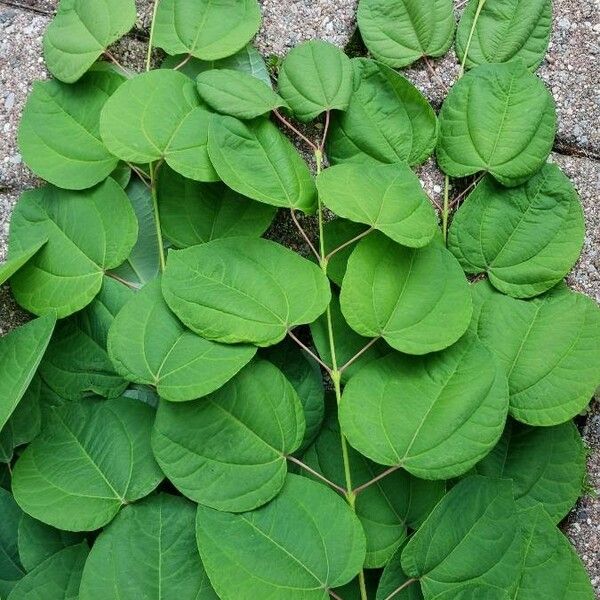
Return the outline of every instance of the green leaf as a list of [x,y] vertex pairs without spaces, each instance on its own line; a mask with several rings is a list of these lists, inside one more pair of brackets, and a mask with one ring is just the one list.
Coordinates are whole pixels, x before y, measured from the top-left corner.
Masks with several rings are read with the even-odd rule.
[[252,510],[272,499],[283,487],[287,471],[286,456],[297,450],[302,443],[305,427],[301,404],[293,387],[278,369],[266,361],[256,361],[247,367],[221,389],[207,397],[192,403],[178,404],[160,402],[152,440],[153,450],[159,464],[171,482],[185,495],[196,502],[216,509],[237,512]]
[[35,256],[40,249],[45,244],[47,240],[41,240],[30,247],[19,252],[13,253],[10,259],[0,266],[0,285],[4,284],[7,281],[18,271]]
[[120,161],[112,172],[111,171],[110,177],[116,181],[123,189],[127,189],[127,188],[131,181],[132,170],[128,164]]
[[208,242],[214,239],[239,236],[260,237],[269,227],[277,211],[274,207],[252,201],[220,183],[201,183],[186,179],[167,167],[160,170],[157,190],[161,223],[164,236],[178,249]]
[[455,215],[450,229],[448,245],[466,271],[475,274],[486,272],[492,284],[501,292],[516,297],[531,297],[547,291],[566,276],[577,260],[583,244],[585,232],[584,215],[577,193],[569,180],[556,165],[547,164],[521,187],[505,188],[488,176],[471,193]]
[[29,386],[46,350],[57,320],[52,316],[48,315],[21,326],[0,339],[0,431],[5,426]]
[[189,178],[202,181],[214,181],[218,179],[208,158],[207,149],[207,136],[210,113],[200,105],[194,85],[185,75],[176,71],[163,69],[141,74],[125,82],[106,103],[101,113],[100,130],[102,138],[109,151],[123,160],[135,163],[149,163],[163,159],[175,170]]
[[538,506],[523,513],[521,521],[523,533],[525,552],[516,589],[511,592],[511,598],[518,600],[536,600],[541,597],[563,600],[593,600],[595,594],[583,564],[567,540],[542,508]]
[[195,509],[193,504],[182,498],[162,493],[150,497],[135,505],[126,507],[101,534],[94,545],[84,569],[79,600],[101,600],[135,598],[177,598],[181,600],[219,600],[209,582],[197,551],[194,533]]
[[236,237],[217,240],[183,250],[169,252],[166,270],[163,279],[163,293],[168,305],[186,326],[205,338],[228,343],[251,343],[261,346],[273,345],[283,339],[290,328],[312,322],[325,311],[331,296],[328,281],[319,267],[277,243],[259,238]]
[[406,79],[388,67],[371,60],[361,58],[352,60],[354,67],[354,88],[347,111],[334,114],[327,144],[327,154],[332,164],[351,162],[362,164],[366,161],[376,161],[386,163],[406,162],[410,165],[420,164],[427,159],[435,147],[437,136],[437,120],[434,112],[424,96]]
[[83,543],[60,550],[35,568],[18,582],[9,596],[7,600],[77,600],[79,596],[79,587],[83,570],[89,551],[87,544]]
[[373,57],[394,68],[406,66],[426,56],[436,57],[444,55],[452,44],[455,26],[455,20],[452,0],[360,0],[357,17],[359,29],[365,44]]
[[519,510],[524,510],[541,505],[555,523],[559,523],[568,513],[575,504],[582,492],[586,468],[586,452],[580,435],[573,422],[551,427],[528,427],[513,421],[509,421],[500,442],[474,469],[483,476],[512,479],[515,499]]
[[[365,568],[375,568],[384,566],[407,536],[407,527],[417,528],[445,493],[445,482],[437,481],[433,482],[421,480],[411,476],[400,468],[357,493],[355,511],[361,522],[366,537],[367,549]],[[302,458],[303,462],[341,487],[346,488],[346,484],[339,429],[336,413],[331,410],[318,437]],[[369,482],[384,472],[385,468],[374,463],[349,447],[349,461],[352,484],[355,489]]]
[[160,279],[156,279],[131,298],[117,316],[111,326],[108,338],[108,351],[115,369],[125,378],[135,383],[153,385],[161,397],[173,401],[186,401],[205,396],[219,388],[230,379],[251,360],[257,349],[252,346],[225,345],[207,340],[186,329],[169,309],[162,295]]
[[[420,586],[418,582],[407,583],[410,578],[404,573],[401,563],[401,555],[403,547],[400,547],[385,567],[382,573],[380,581],[378,586],[375,600],[388,600],[391,594],[394,600],[423,600],[423,595]],[[400,592],[396,591],[404,585],[407,585]]]
[[49,558],[64,549],[74,545],[82,541],[82,534],[59,530],[49,526],[23,513],[19,523],[18,536],[18,547],[20,559],[27,572],[31,572]]
[[99,292],[102,285],[104,271],[118,266],[127,258],[137,239],[137,226],[132,208],[122,188],[111,178],[95,187],[81,192],[68,191],[48,186],[23,193],[12,214],[9,243],[9,259],[44,240],[48,242],[11,279],[12,290],[18,303],[30,312],[39,315],[55,312],[60,319],[86,307]]
[[246,123],[229,116],[212,115],[210,123],[208,146],[210,159],[220,178],[231,188],[242,195],[273,206],[297,209],[306,213],[314,211],[316,200],[316,192],[314,182],[307,165],[288,138],[283,135],[275,125],[265,118]]
[[469,38],[473,29],[465,65],[468,68],[487,63],[503,63],[519,57],[532,72],[542,63],[550,39],[552,20],[552,0],[502,0],[485,4],[477,11],[478,1],[472,0],[466,7],[459,24],[456,37],[456,52],[462,63]]
[[35,174],[62,188],[73,189],[83,189],[91,187],[108,177],[120,162],[104,145],[100,137],[99,127],[100,113],[107,100],[124,81],[124,77],[112,70],[98,66],[88,73],[77,84],[69,85],[53,80],[35,83],[25,107],[19,130],[19,145],[24,161]]
[[244,47],[254,36],[260,27],[261,17],[260,9],[256,0],[229,0],[215,3],[208,0],[162,0],[159,4],[155,23],[154,44],[170,54],[189,54],[203,60],[214,60],[230,56]]
[[392,165],[377,164],[369,165],[348,164],[335,166],[324,171],[317,177],[317,188],[322,202],[338,216],[367,225],[382,232],[391,239],[400,244],[411,247],[422,247],[431,242],[437,230],[437,217],[431,202],[423,190],[418,178],[407,165],[400,163]]
[[360,242],[350,257],[342,285],[340,298],[341,310],[349,325],[360,335],[371,337],[381,336],[395,349],[411,354],[422,354],[440,350],[456,342],[466,330],[471,319],[472,307],[468,284],[457,260],[438,242],[421,249],[411,249],[400,246],[388,238],[374,232]]
[[257,510],[240,514],[224,513],[199,505],[196,526],[198,546],[206,570],[219,597],[223,600],[252,600],[285,596],[286,600],[329,600],[328,589],[346,584],[361,570],[365,554],[365,539],[359,522],[346,502],[331,490],[320,484],[298,476],[288,475],[283,490],[273,501]]
[[58,79],[67,83],[78,81],[107,48],[125,34],[134,26],[136,18],[136,7],[133,0],[104,0],[100,3],[91,3],[85,0],[61,0],[57,14],[45,33],[43,42],[44,56],[49,71]]
[[14,582],[22,578],[24,574],[24,570],[19,558],[18,547],[18,531],[19,521],[23,513],[9,492],[0,487],[0,514],[2,514],[2,519],[0,519],[0,588],[3,594],[8,594],[8,591],[14,586]]
[[214,110],[220,113],[233,116],[242,119],[252,119],[283,106],[287,106],[285,102],[269,85],[253,76],[239,71],[227,69],[218,69],[202,72],[196,79],[197,87],[200,97]]
[[283,342],[264,351],[263,355],[281,371],[294,388],[302,405],[306,426],[303,441],[299,450],[303,450],[313,441],[321,427],[325,411],[323,379],[320,368],[316,361],[287,337]]
[[108,331],[116,315],[132,295],[129,289],[113,280],[106,279],[99,294],[85,310],[59,323],[39,368],[39,372],[43,380],[54,392],[64,399],[75,400],[87,396],[101,396],[111,398],[119,397],[127,386],[127,381],[116,372],[109,358],[106,348]]
[[517,60],[504,64],[483,65],[467,73],[452,89],[444,102],[440,115],[440,136],[437,149],[437,160],[442,170],[448,175],[454,177],[463,177],[483,170],[488,172],[503,185],[512,186],[522,184],[542,167],[552,148],[556,126],[556,113],[552,96],[541,80],[527,71],[522,61]]
[[507,592],[499,588],[493,586],[473,584],[468,584],[447,591],[435,596],[432,600],[480,600],[484,598],[487,600],[511,600]]
[[490,294],[482,305],[476,328],[477,335],[492,352],[507,373],[510,389],[510,412],[514,418],[530,425],[545,426],[556,425],[568,421],[586,407],[600,382],[600,311],[594,300],[559,286],[542,296],[528,301],[515,299],[496,293]]
[[109,523],[123,506],[147,495],[159,484],[163,477],[152,455],[150,444],[150,434],[154,413],[150,407],[134,399],[120,398],[107,401],[83,400],[70,402],[56,409],[50,410],[42,433],[27,448],[15,465],[13,479],[13,492],[18,503],[28,514],[49,525],[69,531],[92,531]]
[[511,481],[488,479],[475,475],[460,482],[447,493],[405,547],[402,553],[402,566],[408,577],[419,578],[426,599],[447,591],[449,599],[466,584],[489,585],[503,589],[510,589],[516,580],[522,558],[523,545],[518,515],[512,493]]
[[341,49],[331,43],[320,40],[310,40],[295,47],[287,54],[279,70],[278,86],[279,92],[291,109],[297,119],[303,122],[311,121],[326,111],[347,109],[352,91],[353,74],[351,61]]
[[352,377],[344,390],[340,407],[340,421],[343,432],[350,444],[360,452],[380,464],[401,466],[415,476],[430,479],[445,479],[465,473],[487,454],[498,441],[503,431],[508,409],[508,392],[506,378],[488,350],[474,337],[467,336],[446,351],[421,357],[412,357],[395,353],[368,364]]

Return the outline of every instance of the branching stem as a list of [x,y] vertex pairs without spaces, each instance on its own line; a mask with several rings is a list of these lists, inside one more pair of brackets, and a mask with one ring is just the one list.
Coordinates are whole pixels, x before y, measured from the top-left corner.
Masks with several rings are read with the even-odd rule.
[[413,579],[409,579],[396,589],[389,595],[384,599],[387,600],[392,600],[392,598],[396,597],[400,592],[411,585],[417,581],[417,579],[411,578]]
[[374,344],[381,338],[377,337],[372,339],[357,353],[351,358],[343,365],[339,369],[340,374],[345,370],[358,359],[374,345]]
[[272,111],[276,118],[296,135],[302,139],[311,149],[315,153],[320,149],[293,125],[276,109],[275,109]]
[[349,240],[345,242],[327,254],[328,255],[324,258],[328,261],[336,254],[340,251],[361,239],[371,233],[375,228],[371,227]]
[[331,368],[325,363],[305,344],[295,335],[291,329],[288,330],[288,334],[293,341],[295,342],[325,369],[328,374],[331,375]]
[[106,50],[105,49],[104,54],[117,68],[118,68],[128,77],[132,76],[132,71],[123,66],[118,60],[110,51]]
[[327,484],[331,487],[345,496],[346,491],[343,487],[339,486],[300,460],[293,456],[289,455],[285,457],[291,462],[297,465],[319,479]]
[[320,255],[313,244],[308,235],[298,220],[293,207],[290,211],[292,220],[298,230],[318,261],[320,261]]
[[150,187],[153,206],[154,218],[156,229],[158,247],[160,272],[164,272],[165,268],[165,257],[163,239],[158,204],[156,180],[156,176],[159,169],[162,164],[162,160],[155,163],[151,163],[149,166],[150,174]]
[[178,64],[174,67],[173,66],[173,70],[178,70],[182,68],[184,66],[192,59],[192,55],[190,54],[188,55],[187,55],[185,59],[184,59]]
[[146,71],[150,71],[152,63],[152,54],[154,33],[156,17],[158,7],[160,0],[155,0],[154,6],[153,8],[151,25],[148,43],[147,55],[146,58]]
[[477,23],[481,12],[487,0],[479,0],[479,2],[474,16],[473,21],[464,51],[463,59],[462,59],[459,71],[458,78],[459,80],[463,75],[465,70],[465,66],[468,55]]
[[354,489],[353,492],[355,496],[356,496],[363,491],[372,485],[378,482],[394,472],[401,468],[398,464],[395,466],[391,467],[381,473],[372,479]]
[[136,290],[140,289],[139,286],[122,278],[114,273],[110,271],[104,271],[106,272],[104,274],[108,277],[113,279],[130,288],[131,289]]
[[340,596],[333,591],[334,590],[329,589],[328,592],[331,598],[332,598],[335,600],[343,600]]
[[448,91],[448,87],[439,74],[435,69],[431,61],[427,56],[423,56],[423,60],[431,76],[439,82],[443,89],[447,93]]

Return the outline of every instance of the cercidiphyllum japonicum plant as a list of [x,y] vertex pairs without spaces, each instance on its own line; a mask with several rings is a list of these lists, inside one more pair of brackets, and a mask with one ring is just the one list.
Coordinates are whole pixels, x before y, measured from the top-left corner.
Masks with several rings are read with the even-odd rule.
[[[451,0],[360,0],[357,23],[372,58],[350,58],[331,44],[314,40],[292,49],[282,62],[274,89],[264,61],[250,43],[261,22],[256,0],[163,0],[156,2],[145,73],[134,74],[118,66],[107,48],[135,24],[134,0],[64,0],[44,39],[45,60],[55,79],[34,84],[18,133],[24,161],[49,184],[22,195],[11,219],[8,262],[0,269],[0,283],[9,279],[17,302],[38,317],[0,340],[0,459],[4,462],[0,540],[0,596],[9,600],[211,599],[236,600],[391,600],[589,600],[594,594],[580,561],[557,527],[582,493],[586,453],[573,418],[583,412],[600,380],[600,312],[594,302],[562,283],[583,247],[584,224],[580,200],[566,176],[548,160],[556,129],[552,97],[534,73],[546,50],[551,24],[551,0],[479,0],[468,3],[455,34],[461,74],[437,116],[424,96],[394,69],[447,53],[454,40],[455,22]],[[434,152],[447,177],[440,230],[435,211],[413,170]],[[287,211],[314,256],[310,260],[264,237],[278,209]],[[451,210],[466,194],[452,191],[449,179],[478,175],[448,228]],[[286,129],[314,156],[316,178],[286,135]],[[303,230],[297,213],[316,216],[317,242]],[[160,69],[150,70],[154,45],[168,54]],[[311,134],[293,122],[323,124]]]

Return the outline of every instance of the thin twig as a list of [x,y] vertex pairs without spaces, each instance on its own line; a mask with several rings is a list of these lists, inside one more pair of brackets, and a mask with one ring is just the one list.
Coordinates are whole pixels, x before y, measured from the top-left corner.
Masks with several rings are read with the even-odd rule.
[[173,70],[178,70],[184,66],[192,59],[192,55],[190,53],[188,56],[177,65],[174,68],[173,66]]
[[340,493],[345,496],[347,492],[345,489],[331,481],[321,474],[300,460],[290,455],[287,455],[286,458],[291,462],[299,466],[316,477],[324,482]]
[[110,51],[106,50],[105,49],[104,54],[104,55],[116,66],[123,71],[123,72],[126,76],[130,76],[134,73],[129,69],[128,69],[121,64],[118,60]]
[[485,172],[478,177],[464,190],[455,198],[452,201],[449,205],[450,208],[454,206],[461,200],[481,181],[485,175]]
[[409,586],[417,581],[417,579],[412,578],[410,579],[409,579],[403,584],[386,597],[385,600],[390,600],[396,596],[403,590]]
[[458,3],[455,7],[455,10],[459,10],[463,8],[468,2],[470,0],[462,0],[462,1]]
[[433,78],[439,82],[446,93],[448,92],[448,87],[433,66],[431,62],[427,56],[423,56],[423,60],[426,66]]
[[134,290],[139,290],[141,287],[131,282],[127,281],[114,273],[109,271],[105,271],[105,275],[113,279]]
[[143,171],[134,165],[128,162],[127,164],[132,171],[136,173],[143,183],[150,189],[151,185],[147,176]]
[[328,109],[325,114],[325,121],[323,134],[321,142],[319,146],[319,147],[322,153],[324,150],[325,145],[329,129],[330,123],[330,112]]
[[381,338],[377,337],[372,339],[356,354],[351,358],[343,365],[339,369],[340,374],[351,365],[374,345],[374,344]]
[[331,251],[325,258],[326,261],[329,261],[335,254],[354,243],[361,239],[373,231],[375,228],[371,227],[349,240],[342,244],[338,247]]
[[340,596],[333,591],[334,590],[329,589],[328,592],[331,598],[332,598],[335,600],[343,600]]
[[367,488],[381,480],[397,470],[401,468],[398,464],[384,471],[377,476],[363,484],[354,489],[353,492],[356,496]]
[[327,365],[307,346],[295,335],[291,329],[287,331],[288,333],[292,340],[293,340],[314,359],[327,371],[327,373],[331,375],[331,368]]
[[320,261],[320,255],[319,253],[296,217],[294,209],[290,209],[291,217],[296,227],[306,242],[318,261]]
[[318,152],[319,148],[303,134],[294,126],[275,108],[272,112],[280,121],[282,123],[303,140],[314,152]]
[[146,58],[146,62],[145,67],[146,71],[150,71],[152,64],[152,58],[153,42],[155,26],[156,19],[158,7],[160,0],[155,0],[153,9],[152,14],[152,18],[149,37]]

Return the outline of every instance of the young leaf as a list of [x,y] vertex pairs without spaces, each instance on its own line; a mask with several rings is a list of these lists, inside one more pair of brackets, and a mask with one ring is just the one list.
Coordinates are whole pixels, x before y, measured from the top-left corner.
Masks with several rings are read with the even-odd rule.
[[154,385],[159,395],[167,400],[176,401],[192,400],[206,395],[222,386],[250,361],[256,352],[256,348],[252,346],[225,345],[206,340],[186,329],[170,311],[162,296],[160,279],[155,279],[131,298],[117,316],[110,329],[108,339],[108,353],[116,370],[125,378],[136,383]]
[[21,510],[14,500],[10,492],[0,487],[0,513],[3,517],[0,521],[0,589],[2,594],[6,596],[18,580],[22,578],[25,573],[24,569],[20,561],[18,550],[18,530],[19,522],[23,514]]
[[453,39],[455,24],[452,0],[360,0],[357,15],[358,25],[364,42],[374,58],[394,68],[406,66],[425,56],[440,57],[450,48]]
[[503,431],[508,409],[508,386],[502,370],[494,361],[491,353],[474,337],[467,336],[446,351],[421,357],[412,357],[395,353],[368,364],[350,379],[343,393],[339,416],[342,429],[350,444],[360,452],[380,464],[401,466],[415,476],[430,479],[446,479],[466,473],[496,445]]
[[313,321],[324,312],[330,300],[329,282],[319,267],[274,242],[258,238],[236,237],[217,240],[198,246],[169,253],[162,288],[167,304],[186,326],[205,338],[228,343],[251,343],[261,346],[273,345],[282,340],[290,328]]
[[320,40],[310,40],[295,47],[287,54],[280,68],[278,82],[279,92],[291,109],[297,119],[303,122],[311,121],[325,111],[338,110],[346,110],[352,91],[353,74],[351,61],[341,49],[330,43]]
[[259,30],[261,19],[260,9],[256,0],[226,0],[215,3],[208,0],[162,0],[158,6],[155,24],[154,43],[169,54],[187,54],[206,61],[219,59],[230,56],[244,47]]
[[510,411],[512,416],[523,423],[540,426],[558,425],[571,419],[586,407],[600,382],[600,311],[595,302],[586,296],[569,291],[566,287],[557,287],[541,297],[528,301],[518,300],[496,293],[490,294],[483,304],[476,327],[477,336],[493,353],[507,374],[510,388]]
[[89,551],[87,543],[83,543],[65,548],[61,550],[47,559],[22,578],[16,585],[10,594],[7,600],[69,600],[77,598],[83,570]]
[[315,208],[316,196],[314,181],[306,164],[288,138],[283,135],[273,123],[266,119],[258,119],[247,124],[228,116],[213,115],[211,118],[208,145],[210,159],[218,175],[230,188],[247,197],[273,206],[298,209],[306,213],[312,212]]
[[504,63],[516,58],[522,59],[529,70],[534,71],[542,62],[549,42],[552,22],[552,0],[503,0],[487,3],[478,11],[478,0],[473,0],[467,4],[459,24],[456,37],[456,51],[461,62],[465,60],[464,54],[471,32],[474,28],[465,65],[468,69],[486,63]]
[[583,211],[577,193],[568,179],[556,165],[547,164],[523,185],[516,188],[505,188],[488,176],[480,182],[455,215],[449,233],[448,245],[466,271],[475,274],[486,272],[492,284],[500,291],[514,297],[531,297],[549,290],[568,273],[577,260],[584,241],[585,228]]
[[194,534],[195,508],[193,504],[182,498],[162,493],[150,497],[137,504],[125,507],[115,519],[101,534],[94,545],[84,569],[78,600],[95,600],[147,598],[177,598],[181,600],[219,600],[209,582],[198,554]]
[[77,84],[69,85],[53,80],[35,83],[25,107],[19,130],[19,145],[24,161],[35,174],[62,188],[71,189],[83,189],[91,187],[108,177],[120,162],[105,146],[100,136],[99,123],[101,110],[108,99],[124,81],[123,76],[108,68],[103,68],[99,65],[83,77]]
[[249,74],[229,69],[219,69],[206,71],[198,75],[196,82],[200,97],[214,110],[220,113],[233,116],[242,119],[252,119],[283,106],[287,106],[281,97],[272,90],[271,86]]
[[426,599],[445,592],[449,593],[448,600],[455,597],[449,590],[455,593],[467,584],[489,585],[503,589],[510,589],[517,579],[521,565],[523,542],[518,515],[512,493],[512,484],[508,481],[472,476],[459,483],[447,493],[405,547],[401,555],[402,568],[409,577],[418,578]]
[[85,0],[61,0],[56,16],[46,31],[43,42],[44,56],[49,71],[58,79],[67,83],[73,83],[83,76],[86,72],[108,47],[124,35],[134,26],[136,18],[136,8],[134,0],[105,0],[101,3],[91,3]]
[[317,177],[317,188],[322,202],[337,215],[355,222],[362,223],[382,232],[391,239],[400,244],[411,247],[424,247],[432,240],[437,229],[437,218],[432,204],[422,188],[418,178],[407,165],[400,163],[390,165],[379,164],[367,165],[349,164],[335,166],[324,171]]
[[214,181],[218,179],[208,158],[207,141],[209,114],[205,108],[200,107],[194,84],[184,74],[171,70],[161,69],[138,75],[121,86],[106,103],[100,116],[100,132],[107,149],[123,160],[135,163],[149,163],[163,159],[175,170],[187,177],[202,181]]
[[48,240],[41,240],[30,247],[19,252],[15,252],[4,264],[0,266],[0,286],[8,280],[34,256],[46,242]]
[[453,87],[443,105],[440,114],[440,136],[437,148],[437,158],[442,171],[453,177],[463,177],[483,170],[488,172],[503,185],[512,187],[523,183],[542,167],[551,150],[554,139],[556,124],[556,114],[552,96],[540,79],[528,72],[520,59],[504,64],[483,65],[469,72]]
[[437,120],[433,110],[425,98],[410,82],[390,68],[369,59],[360,58],[352,61],[354,69],[354,87],[347,110],[342,113],[334,113],[327,145],[327,154],[333,164],[350,161],[362,164],[367,160],[389,163],[405,162],[412,166],[424,162],[434,149],[437,137]]
[[471,319],[472,307],[468,284],[458,262],[442,245],[437,242],[421,249],[410,249],[399,245],[375,231],[360,242],[351,255],[342,285],[340,298],[341,310],[349,325],[360,335],[371,337],[382,336],[393,348],[409,354],[423,354],[444,349],[458,340],[466,330]]
[[295,452],[302,443],[305,427],[302,406],[293,387],[278,369],[266,361],[256,361],[247,367],[221,389],[207,397],[191,403],[179,404],[161,402],[154,428],[152,444],[157,461],[171,482],[185,495],[196,502],[220,510],[239,512],[252,510],[268,502],[282,489],[287,472],[286,455]]
[[287,600],[327,600],[329,588],[345,585],[361,570],[365,555],[365,540],[360,523],[346,502],[331,490],[304,477],[288,475],[283,490],[273,501],[257,510],[240,514],[221,512],[202,506],[198,508],[196,526],[198,546],[206,570],[219,597],[223,600],[253,600],[284,595]]
[[78,192],[62,190],[49,186],[23,193],[12,214],[9,243],[9,259],[44,240],[48,242],[11,279],[12,290],[19,304],[31,312],[40,315],[55,312],[60,319],[86,307],[98,293],[102,285],[104,271],[118,266],[127,258],[137,239],[137,226],[134,214],[128,199],[121,187],[113,179],[108,179],[94,188]]
[[277,210],[271,206],[255,202],[235,192],[221,183],[207,183],[195,182],[185,178],[168,168],[161,168],[157,189],[160,217],[163,234],[176,248],[183,248],[208,242],[214,239],[239,236],[260,237],[269,227]]
[[148,495],[160,482],[163,477],[152,455],[150,444],[150,433],[154,414],[151,408],[133,399],[120,398],[107,401],[86,399],[67,403],[61,407],[50,410],[42,434],[30,444],[15,465],[13,479],[13,492],[18,503],[28,514],[49,525],[70,531],[92,531],[109,523],[124,505]]
[[511,479],[518,510],[522,510],[541,505],[555,523],[559,523],[573,507],[581,494],[586,470],[586,454],[582,439],[575,425],[571,422],[553,427],[528,427],[513,421],[509,421],[500,442],[475,468],[478,473],[485,476]]

